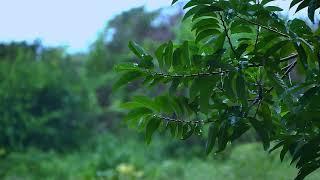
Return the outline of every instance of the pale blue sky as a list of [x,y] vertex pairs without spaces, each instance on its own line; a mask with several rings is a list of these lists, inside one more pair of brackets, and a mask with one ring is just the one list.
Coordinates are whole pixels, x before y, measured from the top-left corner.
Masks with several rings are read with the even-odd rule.
[[6,42],[14,40],[17,41],[26,40],[30,42],[38,38],[46,45],[51,46],[68,46],[68,51],[73,52],[84,51],[93,42],[96,37],[98,32],[102,30],[108,20],[120,12],[138,6],[145,5],[150,10],[171,5],[171,0],[0,0],[0,42]]
[[[30,42],[34,41],[36,39],[40,39],[45,46],[67,46],[69,52],[78,52],[85,51],[96,38],[98,32],[102,30],[105,26],[107,21],[117,14],[125,10],[135,7],[145,5],[148,11],[162,7],[170,6],[172,0],[0,0],[0,42],[19,41],[26,40]],[[290,1],[286,0],[278,0],[276,4],[285,9],[288,7]]]

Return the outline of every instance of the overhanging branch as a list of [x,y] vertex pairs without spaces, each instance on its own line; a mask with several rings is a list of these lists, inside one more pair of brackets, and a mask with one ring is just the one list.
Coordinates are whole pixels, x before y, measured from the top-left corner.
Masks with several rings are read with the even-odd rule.
[[166,78],[189,78],[202,77],[206,77],[218,75],[223,75],[229,72],[230,71],[224,71],[208,72],[202,72],[187,74],[176,74],[164,73],[158,72],[146,71],[146,73],[151,75],[154,76],[158,76]]
[[169,122],[181,123],[190,124],[196,124],[194,125],[204,124],[210,121],[199,120],[193,121],[188,121],[179,119],[169,118],[171,117],[166,117],[162,115],[153,115],[153,117],[158,118],[164,121]]

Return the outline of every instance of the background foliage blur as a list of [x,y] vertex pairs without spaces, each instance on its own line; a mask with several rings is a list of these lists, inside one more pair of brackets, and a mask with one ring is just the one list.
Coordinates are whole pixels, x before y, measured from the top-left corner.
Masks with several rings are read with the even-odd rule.
[[[264,154],[260,145],[255,144],[256,137],[252,134],[248,134],[225,153],[221,155],[214,155],[206,157],[203,149],[204,143],[192,140],[181,142],[169,140],[166,134],[159,134],[150,146],[146,146],[142,135],[132,131],[123,123],[122,116],[123,112],[118,109],[119,104],[133,94],[146,93],[157,93],[152,91],[144,92],[135,91],[137,84],[132,84],[128,87],[117,91],[112,91],[112,86],[117,76],[112,68],[116,63],[136,60],[127,47],[128,40],[133,40],[141,44],[149,50],[154,50],[157,45],[170,39],[180,41],[193,38],[193,34],[187,30],[190,23],[179,24],[183,12],[177,11],[173,14],[168,14],[161,10],[147,13],[142,6],[120,14],[110,21],[103,31],[92,45],[88,53],[70,55],[62,48],[45,47],[38,41],[31,44],[24,42],[14,42],[0,45],[0,179],[176,179],[223,179],[292,179],[296,172],[288,163],[279,164],[276,153],[271,155]],[[320,179],[320,174],[314,174],[310,179]]]

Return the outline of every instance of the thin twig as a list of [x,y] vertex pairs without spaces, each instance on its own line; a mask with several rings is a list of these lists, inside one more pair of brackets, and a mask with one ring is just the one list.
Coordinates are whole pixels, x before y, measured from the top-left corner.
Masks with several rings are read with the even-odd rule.
[[289,67],[284,74],[283,73],[282,79],[286,77],[293,69],[296,65],[297,64],[297,60],[296,60],[290,64]]
[[222,22],[222,23],[226,37],[227,37],[228,41],[229,44],[231,49],[235,55],[237,54],[232,44],[230,36],[229,36],[227,27],[222,15],[220,14],[222,13],[219,13],[220,19]]
[[[293,59],[298,57],[298,54],[293,54],[287,57],[282,58],[278,61],[281,62],[279,63],[286,62]],[[264,65],[262,64],[252,64],[248,65],[248,67],[260,67]]]
[[283,58],[280,59],[280,62],[285,62],[294,58],[298,57],[298,54],[293,54],[287,57]]
[[297,62],[295,61],[291,63],[281,69],[282,71],[286,70],[292,66],[294,62]]

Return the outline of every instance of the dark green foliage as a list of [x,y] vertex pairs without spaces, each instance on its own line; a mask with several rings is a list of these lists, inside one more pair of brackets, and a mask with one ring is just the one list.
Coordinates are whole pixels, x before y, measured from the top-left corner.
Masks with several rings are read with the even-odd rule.
[[[93,92],[85,86],[85,77],[77,72],[77,65],[64,58],[62,54],[58,55],[58,60],[54,60],[53,49],[46,49],[37,55],[38,59],[31,59],[36,57],[26,56],[31,51],[21,50],[18,52],[13,52],[18,58],[11,57],[11,59],[2,58],[0,64],[0,76],[1,80],[0,85],[0,147],[6,149],[6,151],[16,151],[23,150],[31,146],[46,150],[54,149],[62,151],[78,145],[90,135],[90,126],[93,125],[95,109],[95,101],[91,98]],[[0,49],[8,54],[4,57],[11,55],[12,51],[5,50],[13,46],[1,45],[5,48]],[[45,58],[50,56],[50,61]],[[31,44],[30,49],[34,48]]]
[[[320,107],[319,77],[320,73],[319,46],[319,36],[317,32],[312,32],[304,22],[296,19],[287,22],[277,16],[277,12],[282,10],[277,7],[267,5],[270,0],[259,2],[251,0],[190,0],[184,7],[187,11],[183,20],[190,18],[193,23],[191,30],[195,31],[195,40],[178,44],[174,44],[170,41],[161,45],[155,53],[155,59],[136,44],[132,42],[128,45],[140,60],[135,64],[119,65],[117,69],[123,74],[118,83],[132,82],[133,78],[127,77],[129,73],[137,73],[147,87],[169,87],[162,92],[165,96],[160,95],[149,100],[145,96],[144,103],[135,99],[125,105],[134,112],[137,108],[149,108],[148,115],[141,115],[139,119],[139,126],[147,129],[147,143],[156,129],[166,129],[161,126],[168,126],[172,134],[176,137],[175,129],[181,129],[177,138],[185,139],[193,135],[198,135],[197,130],[209,127],[206,149],[209,154],[217,143],[217,152],[223,151],[229,144],[237,139],[251,128],[255,129],[262,142],[264,149],[268,150],[273,142],[281,142],[275,148],[283,147],[279,157],[283,160],[288,151],[300,172],[296,178],[301,179],[320,167],[319,158],[319,127]],[[297,11],[305,7],[309,9],[309,18],[313,20],[314,12],[319,6],[319,1],[313,0],[292,1],[291,7],[300,2]],[[292,80],[293,75],[303,77],[301,81]],[[166,103],[158,103],[159,101],[165,99]]]

